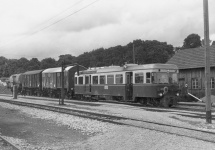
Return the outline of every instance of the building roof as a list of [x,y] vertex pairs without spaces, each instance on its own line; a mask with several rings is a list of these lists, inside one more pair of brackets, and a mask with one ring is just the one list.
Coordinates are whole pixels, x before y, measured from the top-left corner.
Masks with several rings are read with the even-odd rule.
[[[204,47],[201,47],[197,48],[192,48],[188,49],[180,50],[166,63],[169,64],[173,64],[177,65],[179,69],[183,69],[200,68],[205,67],[205,49]],[[210,49],[210,64],[211,66],[215,66],[215,46],[211,46]]]

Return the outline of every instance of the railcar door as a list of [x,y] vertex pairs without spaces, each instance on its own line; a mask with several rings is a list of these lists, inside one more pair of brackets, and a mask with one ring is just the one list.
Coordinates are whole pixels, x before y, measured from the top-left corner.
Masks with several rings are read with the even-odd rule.
[[126,72],[126,100],[132,100],[133,90],[133,79],[132,81],[133,77],[133,73],[131,72]]
[[87,76],[85,76],[85,92],[87,93],[91,93],[91,75]]

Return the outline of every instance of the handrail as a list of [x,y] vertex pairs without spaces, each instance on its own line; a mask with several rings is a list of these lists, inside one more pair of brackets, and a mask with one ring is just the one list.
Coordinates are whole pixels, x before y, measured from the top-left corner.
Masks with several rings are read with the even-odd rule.
[[199,101],[204,102],[202,100],[188,92],[188,96],[189,95],[198,100]]

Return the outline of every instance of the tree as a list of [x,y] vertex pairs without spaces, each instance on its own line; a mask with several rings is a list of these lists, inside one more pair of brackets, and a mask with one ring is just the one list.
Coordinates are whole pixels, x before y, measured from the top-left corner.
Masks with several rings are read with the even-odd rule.
[[75,56],[73,56],[69,54],[64,54],[66,55],[60,55],[59,58],[58,63],[57,61],[58,66],[62,66],[61,65],[64,60],[65,64],[66,65],[73,64],[75,61]]
[[17,66],[18,68],[16,70],[17,73],[23,73],[29,70],[28,69],[29,60],[23,57],[18,60],[17,61]]
[[42,60],[41,59],[41,64],[40,68],[42,69],[53,68],[57,66],[56,60],[53,58],[46,58]]
[[201,43],[200,36],[197,34],[193,34],[195,33],[188,35],[184,40],[184,42],[182,48],[183,49],[196,48],[201,46],[202,44]]
[[40,68],[40,61],[36,58],[32,58],[29,62],[28,66],[29,70],[29,71],[34,70],[39,70]]

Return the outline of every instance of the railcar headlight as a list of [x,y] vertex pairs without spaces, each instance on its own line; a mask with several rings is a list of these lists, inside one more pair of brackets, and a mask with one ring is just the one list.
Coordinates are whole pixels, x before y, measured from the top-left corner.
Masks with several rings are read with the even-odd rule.
[[161,93],[157,94],[161,97],[164,95]]
[[177,93],[176,96],[179,96],[181,94]]

